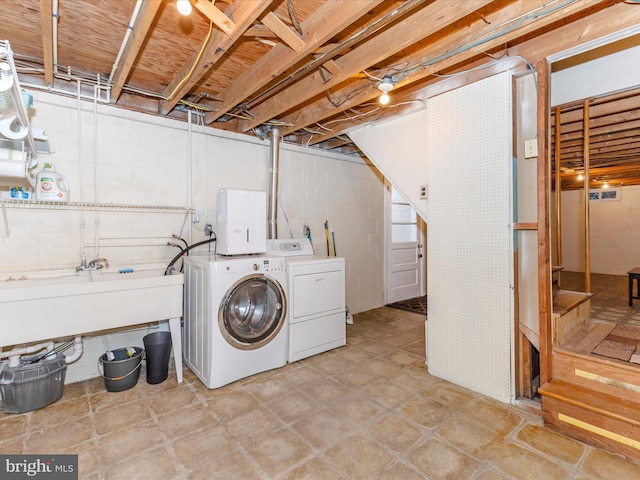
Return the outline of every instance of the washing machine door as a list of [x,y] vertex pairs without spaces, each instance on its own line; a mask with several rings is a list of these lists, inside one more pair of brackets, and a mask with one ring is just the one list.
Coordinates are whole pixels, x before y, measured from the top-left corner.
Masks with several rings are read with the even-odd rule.
[[245,276],[234,284],[226,293],[219,308],[218,317],[220,331],[227,342],[234,347],[245,350],[251,350],[259,348],[269,343],[280,331],[285,323],[286,315],[285,295],[282,286],[275,280],[260,274]]

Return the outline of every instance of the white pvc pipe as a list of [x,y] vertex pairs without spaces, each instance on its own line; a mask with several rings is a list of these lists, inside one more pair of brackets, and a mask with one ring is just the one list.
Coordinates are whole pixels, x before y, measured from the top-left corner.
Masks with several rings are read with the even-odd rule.
[[47,342],[26,347],[19,348],[4,352],[0,352],[0,358],[5,357],[9,357],[9,367],[17,367],[20,363],[20,357],[25,354],[34,353],[44,349],[48,352],[52,351],[54,347],[54,342]]
[[113,83],[113,79],[119,66],[120,61],[124,51],[128,42],[135,22],[139,13],[140,9],[142,5],[142,0],[137,0],[130,22],[127,26],[127,30],[126,32],[115,61],[113,65],[111,73],[109,77],[109,82]]
[[53,58],[53,72],[58,74],[58,58],[57,39],[59,11],[58,6],[59,0],[53,0],[52,5],[52,28]]
[[74,340],[73,352],[71,354],[65,355],[65,363],[67,364],[72,363],[78,360],[83,353],[83,341],[82,336],[76,336]]

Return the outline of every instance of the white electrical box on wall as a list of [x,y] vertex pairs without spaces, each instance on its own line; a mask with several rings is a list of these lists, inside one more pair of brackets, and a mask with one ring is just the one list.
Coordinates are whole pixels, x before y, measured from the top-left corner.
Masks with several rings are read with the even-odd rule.
[[428,199],[428,185],[421,185],[420,188],[420,199]]

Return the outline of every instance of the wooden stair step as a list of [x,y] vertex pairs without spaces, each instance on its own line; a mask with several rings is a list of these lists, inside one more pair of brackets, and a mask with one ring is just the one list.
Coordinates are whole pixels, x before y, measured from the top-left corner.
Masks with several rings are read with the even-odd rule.
[[[640,404],[632,401],[595,390],[558,380],[553,380],[539,387],[538,393],[543,396],[549,397],[574,406],[638,427],[640,427]],[[638,433],[640,438],[640,430]]]
[[613,453],[622,455],[636,462],[640,461],[640,404],[595,390],[554,379],[540,387],[537,393],[541,394],[543,415],[545,424],[566,434]]

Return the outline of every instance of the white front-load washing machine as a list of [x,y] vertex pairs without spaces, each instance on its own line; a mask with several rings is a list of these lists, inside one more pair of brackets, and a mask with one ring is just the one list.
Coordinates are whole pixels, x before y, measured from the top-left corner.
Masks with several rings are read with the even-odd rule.
[[287,322],[287,300],[286,296],[287,274],[283,258],[264,256],[247,256],[228,258],[211,255],[194,255],[185,258],[184,337],[183,355],[186,364],[208,388],[217,388],[246,377],[283,366],[288,362],[289,330]]

